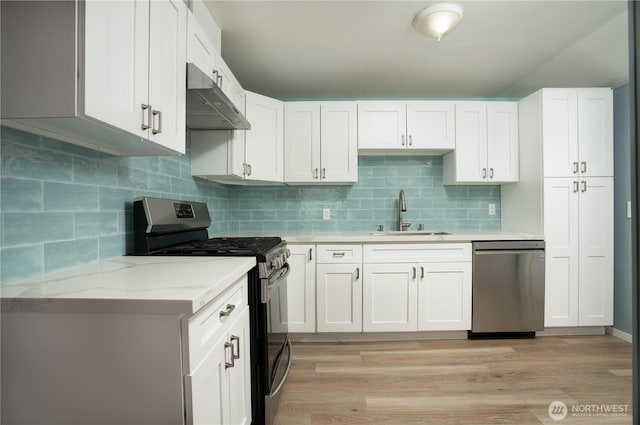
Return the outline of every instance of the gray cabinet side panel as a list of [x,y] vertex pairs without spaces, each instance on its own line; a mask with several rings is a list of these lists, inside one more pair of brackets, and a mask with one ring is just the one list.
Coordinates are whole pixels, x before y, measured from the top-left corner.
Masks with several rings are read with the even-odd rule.
[[76,107],[76,77],[77,71],[76,48],[76,1],[1,1],[0,5],[1,23],[1,106],[2,118],[63,117],[75,115]]

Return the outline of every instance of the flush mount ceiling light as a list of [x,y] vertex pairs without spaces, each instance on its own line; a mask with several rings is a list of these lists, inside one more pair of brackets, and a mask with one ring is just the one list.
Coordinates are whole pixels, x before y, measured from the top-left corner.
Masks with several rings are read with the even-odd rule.
[[442,3],[438,3],[419,12],[414,18],[413,23],[416,30],[424,36],[440,41],[442,36],[453,30],[463,17],[463,7],[454,4]]

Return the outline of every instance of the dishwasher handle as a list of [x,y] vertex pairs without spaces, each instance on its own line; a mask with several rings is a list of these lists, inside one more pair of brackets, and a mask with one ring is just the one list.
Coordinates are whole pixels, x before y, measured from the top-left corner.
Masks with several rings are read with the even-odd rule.
[[508,251],[519,251],[540,250],[544,250],[545,246],[545,242],[541,240],[516,240],[512,241],[482,241],[473,243],[473,254],[483,252]]

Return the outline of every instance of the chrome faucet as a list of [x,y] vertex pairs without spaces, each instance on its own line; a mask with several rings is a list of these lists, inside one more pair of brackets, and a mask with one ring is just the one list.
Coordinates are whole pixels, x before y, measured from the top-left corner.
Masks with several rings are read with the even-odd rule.
[[411,223],[403,223],[403,212],[407,211],[406,205],[405,194],[403,190],[400,190],[399,196],[398,207],[398,231],[405,231],[410,227]]

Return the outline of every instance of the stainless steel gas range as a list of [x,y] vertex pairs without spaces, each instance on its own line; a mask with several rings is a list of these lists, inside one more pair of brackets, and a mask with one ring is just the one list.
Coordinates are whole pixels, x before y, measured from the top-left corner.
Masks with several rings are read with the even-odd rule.
[[271,327],[269,310],[272,299],[282,305],[286,305],[287,284],[289,251],[284,240],[279,237],[209,237],[207,228],[212,224],[206,203],[144,197],[134,199],[134,254],[139,255],[219,256],[250,256],[256,258],[257,264],[248,274],[249,282],[250,331],[251,351],[252,421],[254,425],[271,425],[276,412],[279,393],[291,366],[292,350],[286,326]]

